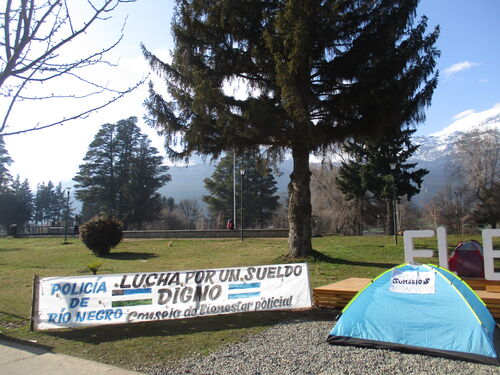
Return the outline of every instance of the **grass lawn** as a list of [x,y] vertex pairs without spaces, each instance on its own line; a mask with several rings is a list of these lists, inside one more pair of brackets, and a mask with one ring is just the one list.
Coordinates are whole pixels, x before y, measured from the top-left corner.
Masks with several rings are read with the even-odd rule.
[[[206,352],[213,350],[225,343],[241,339],[250,334],[256,333],[275,323],[313,312],[262,312],[136,324],[104,326],[91,328],[38,332],[29,332],[29,326],[33,274],[41,277],[91,275],[90,271],[86,265],[96,261],[103,263],[99,270],[99,274],[186,270],[286,263],[287,239],[210,240],[131,240],[122,242],[107,258],[96,258],[78,239],[70,239],[69,244],[63,245],[61,239],[24,239],[0,238],[0,331],[3,335],[24,340],[35,340],[57,352],[68,354],[129,368],[140,365],[159,364],[188,354],[193,351]],[[404,262],[402,239],[395,246],[392,237],[383,236],[355,237],[333,236],[313,239],[314,254],[307,259],[312,287],[323,285],[350,277],[373,277],[393,266]],[[450,236],[448,242],[451,251],[459,240],[477,239],[481,241],[480,235]],[[416,240],[416,247],[437,249],[436,239]],[[337,312],[331,311],[332,321]],[[431,260],[437,264],[437,257]],[[495,248],[500,247],[497,240]]]

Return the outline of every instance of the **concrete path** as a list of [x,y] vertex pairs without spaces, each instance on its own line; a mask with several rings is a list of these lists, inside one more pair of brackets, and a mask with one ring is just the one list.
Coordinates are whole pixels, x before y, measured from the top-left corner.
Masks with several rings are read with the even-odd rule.
[[97,375],[138,375],[139,373],[83,359],[60,354],[56,354],[37,346],[28,345],[13,341],[0,337],[0,374],[5,375],[29,375],[33,374],[40,375],[86,375],[90,374]]

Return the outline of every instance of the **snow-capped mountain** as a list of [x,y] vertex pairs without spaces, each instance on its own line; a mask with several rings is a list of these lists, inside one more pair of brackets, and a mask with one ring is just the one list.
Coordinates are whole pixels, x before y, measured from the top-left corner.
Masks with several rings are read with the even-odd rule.
[[[420,194],[412,199],[416,204],[425,204],[445,183],[449,175],[451,159],[455,142],[459,136],[475,129],[488,129],[495,128],[500,130],[500,102],[490,109],[482,112],[468,111],[463,112],[456,116],[451,124],[441,131],[425,136],[417,136],[412,139],[414,143],[421,146],[412,158],[414,162],[418,162],[418,168],[424,168],[429,170],[429,174],[425,176],[423,186]],[[177,166],[171,166],[169,172],[172,176],[172,180],[161,189],[161,194],[174,197],[177,202],[183,199],[198,199],[201,204],[201,196],[207,194],[203,182],[204,178],[211,176],[215,168],[215,164],[195,158],[189,167]],[[282,175],[276,176],[279,192],[284,194],[287,190],[287,186],[292,168],[292,161],[288,158],[279,167]],[[319,159],[311,158],[311,163],[319,163]]]
[[443,130],[426,136],[417,136],[412,139],[414,143],[421,146],[414,155],[414,159],[424,161],[434,161],[450,154],[453,150],[453,145],[458,138],[463,134],[476,130],[500,129],[500,102],[491,108],[482,112],[476,112],[472,110],[462,112],[455,117],[455,121]]
[[441,131],[425,136],[415,136],[412,141],[420,146],[413,156],[412,160],[418,163],[418,168],[424,168],[429,170],[429,174],[425,176],[421,192],[413,200],[418,204],[425,204],[445,183],[448,178],[452,177],[449,172],[456,141],[464,134],[476,130],[482,131],[492,129],[500,130],[500,103],[498,103],[490,109],[480,112],[476,112],[472,110],[462,112],[453,118],[455,121]]

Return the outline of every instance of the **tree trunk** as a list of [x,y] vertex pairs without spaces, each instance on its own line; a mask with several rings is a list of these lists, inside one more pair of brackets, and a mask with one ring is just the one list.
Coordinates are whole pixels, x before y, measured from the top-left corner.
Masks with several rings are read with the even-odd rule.
[[312,249],[311,238],[311,213],[312,211],[311,204],[310,181],[311,173],[309,169],[309,153],[306,147],[294,147],[292,151],[294,168],[290,178],[290,182],[288,186],[289,194],[288,220],[289,222],[289,252],[288,257],[295,258],[305,257],[309,255]]

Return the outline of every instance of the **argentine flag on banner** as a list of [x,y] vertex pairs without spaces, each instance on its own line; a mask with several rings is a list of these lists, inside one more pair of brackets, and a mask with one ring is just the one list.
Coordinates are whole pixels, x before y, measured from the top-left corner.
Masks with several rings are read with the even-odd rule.
[[232,300],[233,299],[242,299],[246,298],[259,297],[261,294],[261,282],[255,282],[253,283],[247,283],[229,284],[228,291],[228,299]]

